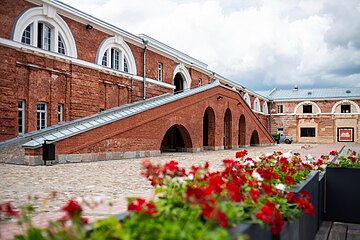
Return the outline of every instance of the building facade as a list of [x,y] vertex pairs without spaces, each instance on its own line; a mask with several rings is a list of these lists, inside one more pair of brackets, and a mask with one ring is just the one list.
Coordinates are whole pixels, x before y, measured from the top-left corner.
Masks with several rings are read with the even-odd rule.
[[[146,35],[135,35],[95,18],[56,0],[3,0],[0,12],[0,134],[0,153],[2,162],[22,164],[40,164],[43,143],[47,139],[55,144],[57,162],[91,161],[97,159],[117,159],[122,157],[147,156],[166,151],[194,151],[213,150],[275,143],[270,134],[282,128],[299,142],[336,142],[337,133],[344,137],[350,134],[354,142],[359,142],[359,93],[349,98],[327,99],[325,95],[321,100],[307,99],[299,100],[276,98],[273,94],[257,93],[231,81],[208,69],[206,64]],[[284,112],[275,112],[281,105]]]

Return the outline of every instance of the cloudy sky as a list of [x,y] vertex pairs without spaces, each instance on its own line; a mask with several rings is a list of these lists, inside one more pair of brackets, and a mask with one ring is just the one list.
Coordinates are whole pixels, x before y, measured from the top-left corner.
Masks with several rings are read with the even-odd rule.
[[296,84],[301,88],[342,87],[360,87],[360,0],[197,0],[61,0],[76,8],[134,34],[144,33],[160,41],[208,64],[208,68],[229,79],[254,90],[267,90],[275,87],[283,89],[291,88]]

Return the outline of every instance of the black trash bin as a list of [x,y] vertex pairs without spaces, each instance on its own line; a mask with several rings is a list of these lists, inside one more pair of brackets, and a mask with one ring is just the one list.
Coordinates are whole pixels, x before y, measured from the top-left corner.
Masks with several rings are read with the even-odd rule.
[[48,140],[45,140],[42,147],[42,151],[43,157],[44,165],[46,165],[46,161],[51,161],[55,160],[55,144],[51,143],[47,143]]

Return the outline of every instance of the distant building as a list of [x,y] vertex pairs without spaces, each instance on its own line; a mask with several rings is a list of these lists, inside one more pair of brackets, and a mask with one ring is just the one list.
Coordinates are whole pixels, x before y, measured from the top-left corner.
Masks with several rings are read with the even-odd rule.
[[271,125],[269,129],[272,133],[283,132],[292,136],[295,142],[306,143],[325,143],[348,142],[360,143],[360,88],[349,87],[347,88],[310,89],[302,89],[296,86],[291,90],[282,90],[274,89],[268,92],[264,91],[256,92],[266,98],[270,101],[271,117]]

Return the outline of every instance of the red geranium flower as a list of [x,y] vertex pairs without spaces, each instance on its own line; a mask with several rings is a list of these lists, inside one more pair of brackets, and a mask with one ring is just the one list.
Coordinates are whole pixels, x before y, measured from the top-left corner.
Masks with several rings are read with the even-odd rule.
[[337,156],[339,154],[338,151],[334,150],[330,152],[330,155]]
[[77,201],[71,199],[62,209],[64,211],[71,217],[75,215],[80,214],[82,210],[81,206],[79,205]]
[[248,152],[245,148],[243,151],[236,152],[236,158],[242,158],[246,156]]

